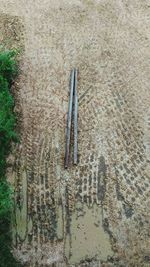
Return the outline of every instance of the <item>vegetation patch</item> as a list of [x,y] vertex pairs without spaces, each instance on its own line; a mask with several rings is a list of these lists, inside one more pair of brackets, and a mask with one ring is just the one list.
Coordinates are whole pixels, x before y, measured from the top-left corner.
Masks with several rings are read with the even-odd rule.
[[14,103],[13,98],[10,91],[14,79],[18,73],[18,70],[16,60],[16,51],[5,51],[1,49],[0,52],[0,267],[17,267],[21,265],[14,259],[11,250],[11,244],[12,244],[10,227],[11,223],[11,212],[13,203],[12,202],[12,192],[11,187],[7,180],[6,175],[7,162],[6,159],[10,152],[12,142],[17,142],[17,135],[14,129],[15,129],[16,120],[14,112],[13,113]]

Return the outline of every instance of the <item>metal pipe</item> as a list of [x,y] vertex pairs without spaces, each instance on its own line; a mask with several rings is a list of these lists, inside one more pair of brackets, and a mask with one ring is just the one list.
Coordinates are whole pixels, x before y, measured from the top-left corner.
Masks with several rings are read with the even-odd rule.
[[68,108],[67,125],[66,138],[66,142],[65,159],[65,168],[68,168],[69,160],[70,146],[71,132],[71,128],[72,114],[73,98],[74,84],[74,80],[75,70],[73,69],[71,73],[70,90],[69,104]]
[[78,102],[77,87],[77,77],[78,73],[76,68],[75,70],[74,81],[74,107],[73,112],[74,118],[73,116],[74,122],[74,152],[73,157],[74,165],[77,165],[78,161]]

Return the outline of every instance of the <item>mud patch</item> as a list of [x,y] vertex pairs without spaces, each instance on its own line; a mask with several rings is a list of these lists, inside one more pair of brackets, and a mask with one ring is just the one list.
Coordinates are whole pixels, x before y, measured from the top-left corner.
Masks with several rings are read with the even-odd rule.
[[31,266],[30,264],[32,261],[32,267],[43,266],[57,266],[55,265],[57,262],[58,266],[57,264],[58,267],[65,266],[66,265],[62,265],[63,260],[62,248],[62,244],[53,244],[53,248],[52,249],[51,243],[45,243],[43,246],[39,247],[36,246],[32,248],[24,244],[21,251],[17,250],[14,251],[14,255],[19,259],[22,264],[28,264],[25,266]]
[[[102,224],[102,208],[100,207],[95,204],[91,207],[93,208],[88,208],[84,203],[83,212],[84,215],[80,216],[79,215],[77,211],[72,215],[71,219],[70,232],[70,236],[67,237],[67,243],[66,241],[65,251],[66,257],[67,257],[70,264],[75,264],[79,263],[88,259],[92,259],[92,258],[103,261],[106,261],[108,256],[109,257],[113,255],[109,238],[109,236],[104,230]],[[71,242],[69,242],[69,237],[72,237],[71,238]]]
[[17,48],[23,49],[24,32],[24,28],[22,19],[17,16],[13,16],[6,14],[0,14],[0,44],[4,46],[9,49],[13,48]]

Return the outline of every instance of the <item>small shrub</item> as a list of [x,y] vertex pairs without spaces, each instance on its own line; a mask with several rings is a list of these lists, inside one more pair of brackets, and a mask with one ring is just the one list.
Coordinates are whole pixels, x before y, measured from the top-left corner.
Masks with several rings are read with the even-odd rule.
[[6,81],[10,84],[18,73],[18,70],[15,58],[17,53],[17,51],[1,51],[0,54],[0,74],[3,78]]
[[12,207],[11,194],[12,193],[8,183],[6,179],[4,177],[0,184],[0,219],[3,219],[5,216],[5,218],[9,218],[9,215],[11,207]]
[[14,130],[16,121],[15,116],[13,112],[14,103],[13,98],[10,92],[10,88],[12,83],[18,72],[17,66],[15,58],[17,52],[11,51],[0,51],[0,267],[16,267],[20,266],[18,262],[13,258],[11,251],[11,233],[10,228],[11,220],[12,198],[12,192],[9,184],[6,178],[6,170],[7,166],[6,159],[10,151],[11,147],[11,142],[17,140],[17,135]]

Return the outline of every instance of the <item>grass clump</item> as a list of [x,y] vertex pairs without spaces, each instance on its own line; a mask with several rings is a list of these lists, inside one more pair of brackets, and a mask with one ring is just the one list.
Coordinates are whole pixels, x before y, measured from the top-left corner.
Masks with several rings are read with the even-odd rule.
[[14,131],[16,120],[15,115],[13,112],[14,103],[13,98],[10,92],[10,89],[15,77],[18,73],[18,70],[16,60],[16,51],[0,51],[0,267],[16,267],[20,266],[16,261],[13,256],[11,252],[11,233],[10,229],[11,221],[12,197],[12,191],[10,186],[7,180],[6,176],[7,160],[6,162],[7,157],[10,152],[11,146],[12,141],[17,141],[17,136],[15,130]]

